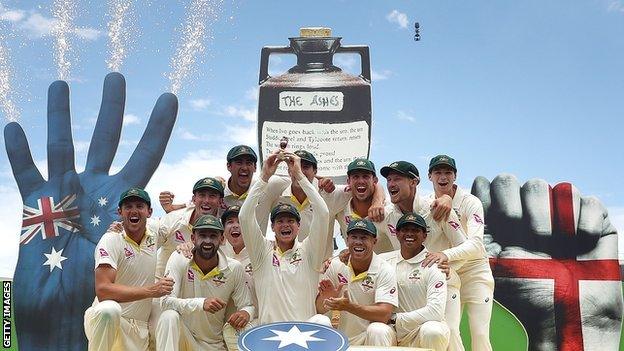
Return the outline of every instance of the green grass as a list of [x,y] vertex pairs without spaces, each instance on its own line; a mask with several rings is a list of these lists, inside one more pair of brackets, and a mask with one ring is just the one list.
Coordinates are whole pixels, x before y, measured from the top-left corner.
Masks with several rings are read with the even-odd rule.
[[[492,315],[490,326],[490,340],[494,351],[528,351],[528,339],[526,331],[518,319],[507,309],[495,301],[493,306]],[[463,343],[467,351],[471,351],[471,341],[470,332],[468,324],[467,314],[463,313],[460,329]]]

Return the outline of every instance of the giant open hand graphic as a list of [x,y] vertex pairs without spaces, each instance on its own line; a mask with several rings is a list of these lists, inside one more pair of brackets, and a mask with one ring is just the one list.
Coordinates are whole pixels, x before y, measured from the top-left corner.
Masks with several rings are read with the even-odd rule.
[[542,179],[529,180],[521,188],[515,176],[502,173],[490,182],[481,176],[474,180],[472,191],[483,203],[486,216],[486,230],[485,241],[496,283],[495,298],[515,314],[527,329],[530,350],[559,350],[563,351],[580,350],[618,350],[622,313],[622,290],[617,255],[617,234],[602,203],[596,197],[583,197],[571,183],[560,183],[552,188]]
[[14,278],[14,307],[19,347],[24,350],[85,350],[87,346],[83,328],[83,313],[94,299],[94,248],[112,220],[117,218],[117,203],[120,193],[132,186],[145,186],[161,160],[175,121],[177,112],[177,97],[169,92],[161,95],[153,110],[147,127],[133,154],[121,171],[114,175],[108,175],[120,138],[125,102],[125,79],[120,73],[110,73],[105,78],[101,107],[89,149],[84,173],[77,173],[75,169],[70,117],[69,86],[63,81],[56,81],[50,85],[48,93],[48,141],[47,145],[48,179],[43,178],[33,161],[25,134],[18,123],[13,122],[6,125],[4,133],[7,153],[24,205],[23,220],[18,261]]

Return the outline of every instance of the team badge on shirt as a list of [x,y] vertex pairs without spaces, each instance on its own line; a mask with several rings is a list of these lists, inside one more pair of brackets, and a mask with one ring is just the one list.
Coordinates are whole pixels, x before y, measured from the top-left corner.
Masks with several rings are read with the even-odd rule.
[[194,272],[190,269],[188,269],[187,272],[187,278],[189,282],[194,282]]
[[410,282],[414,282],[420,280],[421,276],[421,273],[419,269],[418,268],[414,270],[408,275],[408,279]]
[[299,265],[302,260],[302,257],[299,251],[299,249],[297,249],[290,258],[289,263],[292,265]]
[[226,283],[226,279],[227,279],[223,273],[224,272],[220,272],[219,274],[212,278],[212,281],[215,286],[218,287]]
[[373,279],[369,276],[368,276],[362,281],[361,286],[365,293],[366,292],[367,292],[373,289],[374,289],[374,283]]

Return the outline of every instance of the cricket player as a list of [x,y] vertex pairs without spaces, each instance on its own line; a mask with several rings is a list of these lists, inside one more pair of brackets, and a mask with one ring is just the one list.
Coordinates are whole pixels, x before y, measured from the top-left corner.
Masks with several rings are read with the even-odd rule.
[[494,281],[483,242],[484,224],[483,206],[479,199],[455,184],[457,172],[455,160],[447,155],[438,155],[430,160],[428,175],[434,189],[431,200],[446,195],[452,198],[453,211],[458,215],[460,224],[466,236],[466,244],[437,252],[431,252],[424,263],[429,264],[446,260],[450,262],[458,260],[466,260],[457,271],[461,282],[461,289],[460,293],[462,306],[466,308],[468,314],[472,341],[472,350],[492,350],[489,338],[489,331],[493,300]]
[[390,320],[393,309],[398,306],[398,298],[396,277],[393,267],[374,253],[373,248],[376,242],[377,230],[373,222],[367,219],[354,219],[349,222],[347,233],[347,244],[349,252],[349,261],[347,265],[337,257],[332,260],[319,285],[316,306],[317,313],[324,314],[331,310],[340,312],[339,324],[338,328],[349,338],[350,345],[382,346],[387,347],[397,345],[396,334],[393,328],[386,323]]
[[[238,330],[245,328],[254,314],[254,310],[246,280],[244,268],[241,263],[224,255],[219,249],[224,240],[223,227],[219,219],[210,215],[203,215],[196,220],[193,226],[192,238],[194,243],[193,258],[189,259],[177,252],[173,253],[167,264],[166,275],[174,280],[172,293],[161,298],[162,311],[156,331],[157,350],[226,350],[223,332],[225,323]],[[237,311],[226,318],[225,311],[229,301],[233,301]]]
[[375,249],[376,252],[387,252],[393,249],[387,238],[388,237],[387,230],[380,221],[383,221],[383,214],[384,192],[382,187],[378,184],[378,180],[373,162],[367,159],[362,158],[358,158],[349,163],[347,170],[347,187],[339,186],[331,193],[323,192],[322,195],[329,209],[331,219],[329,230],[333,236],[334,224],[334,219],[338,221],[343,240],[346,242],[347,228],[349,222],[353,219],[369,218],[374,219],[379,235]]
[[215,178],[207,177],[199,180],[193,186],[192,206],[182,208],[169,213],[160,219],[159,232],[159,237],[163,238],[162,247],[158,255],[156,271],[157,275],[162,276],[169,257],[179,244],[187,242],[191,242],[192,228],[191,223],[193,223],[200,217],[207,214],[217,216],[218,212],[223,204],[224,190],[222,183]]
[[157,245],[155,235],[147,229],[146,222],[152,211],[149,195],[141,188],[131,188],[121,194],[118,206],[118,212],[122,219],[123,233],[108,232],[103,235],[95,249],[95,283],[96,297],[92,306],[85,311],[84,320],[85,333],[89,342],[89,350],[147,350],[149,341],[148,321],[153,299],[169,294],[172,290],[174,282],[168,277],[159,279],[154,284]]
[[[314,321],[315,309],[314,304],[326,241],[330,239],[327,234],[328,212],[327,207],[317,191],[301,171],[301,159],[295,154],[276,151],[265,160],[262,171],[262,176],[252,186],[247,199],[241,208],[239,215],[243,237],[253,269],[254,281],[258,299],[259,319],[260,324],[284,321]],[[302,242],[297,241],[301,217],[296,208],[288,204],[281,204],[273,208],[270,215],[271,227],[275,235],[275,241],[266,240],[256,219],[256,210],[259,200],[264,197],[268,181],[274,174],[281,160],[282,156],[288,167],[289,175],[299,183],[314,209],[314,213],[310,225],[310,236]]]
[[399,219],[396,228],[400,249],[389,253],[380,254],[379,257],[385,260],[395,269],[398,286],[398,307],[390,319],[390,324],[395,326],[399,346],[427,348],[437,351],[446,351],[449,342],[450,331],[444,320],[447,297],[447,289],[446,276],[435,266],[421,266],[429,250],[423,245],[427,236],[427,224],[424,218],[414,213],[407,213]]

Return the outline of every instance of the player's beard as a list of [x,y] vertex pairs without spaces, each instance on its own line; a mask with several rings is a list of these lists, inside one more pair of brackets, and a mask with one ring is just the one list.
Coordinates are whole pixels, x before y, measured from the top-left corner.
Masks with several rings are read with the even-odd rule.
[[196,244],[194,250],[193,250],[195,254],[199,255],[202,259],[209,260],[214,257],[217,253],[218,249],[218,246],[216,246],[212,245],[212,249],[205,250],[201,248],[202,244]]

